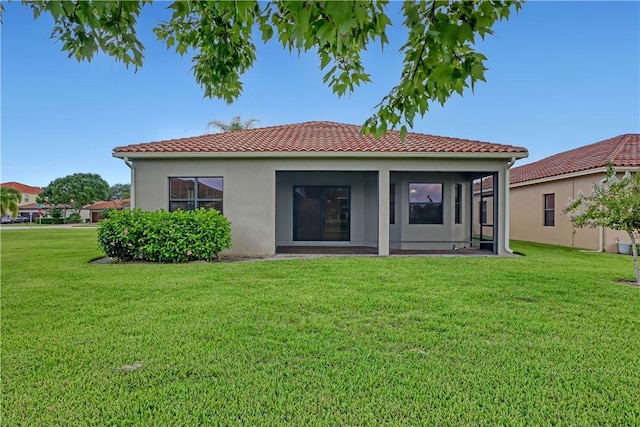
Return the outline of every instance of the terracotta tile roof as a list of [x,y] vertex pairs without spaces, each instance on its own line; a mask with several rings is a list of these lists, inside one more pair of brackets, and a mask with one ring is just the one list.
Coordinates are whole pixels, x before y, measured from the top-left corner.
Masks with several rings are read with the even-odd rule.
[[18,190],[21,194],[40,194],[43,190],[42,188],[36,187],[31,186],[16,182],[6,182],[0,184],[0,187],[10,188]]
[[560,153],[535,162],[511,169],[510,180],[512,184],[541,179],[578,172],[604,168],[609,161],[616,167],[640,168],[640,134],[626,134],[609,139]]
[[360,135],[360,126],[322,121],[260,128],[147,143],[116,147],[113,153],[292,153],[332,153],[336,152],[349,153],[481,153],[511,153],[518,157],[525,157],[528,152],[525,148],[464,139],[453,138],[414,133],[408,133],[404,141],[399,138],[399,131],[390,131],[383,137],[377,140],[372,135]]
[[55,208],[64,209],[70,209],[73,207],[69,205],[55,205],[43,204],[42,207],[39,207],[39,204],[34,202],[29,204],[21,205],[19,206],[19,210],[36,210],[42,208],[40,209],[46,210]]
[[122,209],[122,208],[130,205],[130,199],[126,198],[128,199],[117,200],[103,201],[97,202],[91,205],[84,206],[83,209],[90,210],[116,209]]

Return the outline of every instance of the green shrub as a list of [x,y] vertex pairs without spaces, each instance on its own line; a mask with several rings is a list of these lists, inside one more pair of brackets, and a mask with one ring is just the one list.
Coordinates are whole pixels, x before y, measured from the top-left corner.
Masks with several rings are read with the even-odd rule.
[[166,211],[147,212],[139,210],[113,210],[98,226],[98,239],[99,245],[106,255],[123,261],[140,260],[159,262],[184,262],[198,260],[211,260],[217,257],[219,252],[231,246],[230,224],[224,216],[215,210],[176,211],[171,213]]
[[62,210],[59,208],[52,208],[49,210],[49,214],[51,218],[57,219],[61,219],[63,215]]
[[64,223],[64,219],[60,218],[45,218],[43,217],[39,219],[38,222],[42,224],[62,224]]
[[68,224],[78,223],[82,222],[82,219],[79,213],[73,212],[66,218],[64,222]]

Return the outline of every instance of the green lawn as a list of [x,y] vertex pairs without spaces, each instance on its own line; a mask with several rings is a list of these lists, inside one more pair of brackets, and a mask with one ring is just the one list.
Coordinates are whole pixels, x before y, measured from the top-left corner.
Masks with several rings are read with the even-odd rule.
[[[525,257],[442,258],[336,258],[230,263],[95,265],[86,261],[99,256],[94,229],[36,229],[1,231],[1,333],[2,425],[403,425],[640,425],[640,290],[613,281],[633,278],[632,257],[578,252],[570,249],[520,243],[511,245]],[[142,364],[130,371],[122,366]]]

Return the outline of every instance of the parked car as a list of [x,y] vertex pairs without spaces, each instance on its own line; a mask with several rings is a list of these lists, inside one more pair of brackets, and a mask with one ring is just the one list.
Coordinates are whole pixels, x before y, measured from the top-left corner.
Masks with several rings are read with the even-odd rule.
[[0,218],[0,223],[4,224],[19,223],[24,223],[29,222],[29,219],[25,217],[19,216],[18,215],[15,219],[11,216],[4,216]]

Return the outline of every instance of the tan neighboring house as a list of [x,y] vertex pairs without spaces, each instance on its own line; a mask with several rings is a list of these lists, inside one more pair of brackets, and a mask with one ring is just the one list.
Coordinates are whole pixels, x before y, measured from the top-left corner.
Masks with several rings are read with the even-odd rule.
[[510,206],[510,237],[514,239],[611,252],[617,252],[617,239],[628,244],[629,240],[627,233],[604,228],[595,229],[587,228],[574,228],[569,218],[563,211],[569,199],[577,197],[579,191],[589,194],[593,183],[602,181],[606,176],[606,166],[609,162],[618,173],[640,170],[640,134],[626,134],[554,155],[535,162],[514,168],[510,172],[511,177]]
[[82,211],[84,212],[84,215],[81,215],[84,220],[88,220],[88,222],[95,223],[100,221],[105,218],[102,216],[104,209],[128,209],[130,206],[130,199],[126,199],[118,200],[102,201],[89,205],[83,207]]
[[6,182],[0,184],[0,187],[9,188],[17,190],[22,194],[22,199],[19,204],[19,206],[27,205],[36,202],[36,196],[40,194],[43,190],[42,188],[30,186],[28,185],[16,182]]
[[211,208],[219,209],[232,222],[232,254],[251,255],[273,254],[297,246],[320,246],[334,248],[349,246],[371,248],[380,255],[387,255],[394,249],[429,249],[440,250],[472,246],[472,181],[491,174],[498,184],[495,190],[496,199],[495,232],[485,248],[501,255],[509,252],[506,230],[508,219],[508,169],[515,161],[529,155],[525,148],[484,142],[410,133],[401,141],[398,132],[392,131],[378,140],[369,135],[360,135],[360,126],[329,122],[308,122],[117,147],[112,156],[123,159],[131,169],[131,207],[145,210]]

